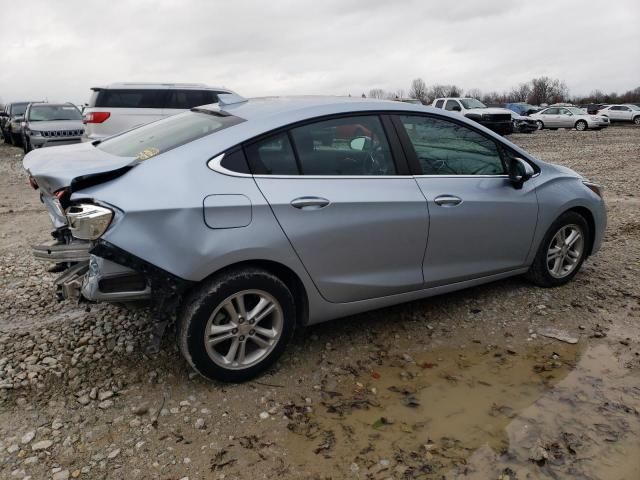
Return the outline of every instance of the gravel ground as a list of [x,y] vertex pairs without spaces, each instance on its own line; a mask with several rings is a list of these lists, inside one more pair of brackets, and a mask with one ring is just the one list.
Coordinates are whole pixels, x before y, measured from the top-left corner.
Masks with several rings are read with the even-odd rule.
[[[569,166],[604,186],[610,221],[602,251],[586,262],[581,273],[566,287],[542,290],[518,278],[340,320],[298,331],[288,352],[270,373],[243,385],[208,384],[188,370],[169,333],[158,355],[144,354],[149,325],[146,310],[103,305],[87,306],[54,300],[52,282],[55,277],[30,256],[28,245],[48,239],[49,219],[21,169],[21,150],[0,145],[0,478],[146,478],[155,479],[246,478],[505,478],[640,478],[640,325],[640,276],[640,128],[613,127],[601,132],[545,131],[510,138],[541,159]],[[577,338],[575,346],[541,335],[551,327]]]

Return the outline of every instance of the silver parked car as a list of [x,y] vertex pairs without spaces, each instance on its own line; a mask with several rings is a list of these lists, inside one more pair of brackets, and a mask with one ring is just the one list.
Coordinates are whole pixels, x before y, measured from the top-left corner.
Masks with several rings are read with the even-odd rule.
[[579,108],[570,106],[562,107],[552,106],[530,115],[529,118],[535,120],[540,130],[547,128],[551,129],[564,128],[574,128],[579,131],[584,131],[588,129],[597,129],[606,128],[610,124],[608,118],[600,115],[591,115]]
[[81,114],[77,107],[71,103],[56,104],[52,103],[30,103],[26,110],[22,127],[22,143],[25,153],[35,148],[79,143],[84,132],[84,127]]
[[540,287],[560,286],[574,277],[585,259],[600,249],[607,215],[600,188],[567,168],[545,163],[475,122],[442,110],[397,102],[347,98],[295,97],[244,99],[235,95],[221,95],[219,102],[149,124],[103,141],[30,152],[23,160],[34,188],[39,188],[56,226],[57,245],[35,248],[36,256],[71,266],[56,282],[61,297],[101,301],[152,300],[160,326],[177,316],[178,344],[189,364],[207,378],[241,382],[264,371],[281,355],[294,328],[523,274]]

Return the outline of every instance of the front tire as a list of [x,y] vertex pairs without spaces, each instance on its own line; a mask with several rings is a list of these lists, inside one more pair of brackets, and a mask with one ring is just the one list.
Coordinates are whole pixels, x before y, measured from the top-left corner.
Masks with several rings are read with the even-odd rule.
[[587,250],[590,243],[591,233],[584,217],[576,212],[566,212],[553,222],[539,246],[536,256],[526,276],[530,281],[539,286],[547,288],[566,284],[575,276],[580,269],[587,255]]
[[296,322],[296,312],[294,299],[289,289],[279,278],[266,271],[256,268],[244,268],[227,272],[212,278],[188,298],[179,318],[178,329],[178,341],[181,352],[193,368],[207,379],[228,382],[241,382],[251,379],[268,369],[282,354],[293,333]]
[[637,116],[633,118],[633,123],[636,125],[640,125],[640,116]]
[[588,126],[586,121],[582,120],[580,120],[576,122],[575,126],[576,130],[580,131],[584,131],[587,130]]
[[536,122],[538,129],[539,130],[543,130],[544,128],[544,123],[541,121],[540,120],[536,121]]

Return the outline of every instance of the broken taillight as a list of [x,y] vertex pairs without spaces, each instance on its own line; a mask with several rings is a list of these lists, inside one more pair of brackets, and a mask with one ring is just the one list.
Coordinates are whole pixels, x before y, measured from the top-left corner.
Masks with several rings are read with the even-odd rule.
[[110,116],[110,112],[92,112],[83,114],[83,123],[87,124],[88,123],[102,123],[107,120]]

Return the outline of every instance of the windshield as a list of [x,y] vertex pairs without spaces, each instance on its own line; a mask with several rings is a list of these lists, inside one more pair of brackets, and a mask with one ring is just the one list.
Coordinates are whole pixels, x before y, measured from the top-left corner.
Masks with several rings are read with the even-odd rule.
[[47,121],[70,120],[81,120],[82,118],[81,114],[75,106],[71,105],[54,105],[51,104],[47,105],[42,105],[32,106],[29,111],[28,121]]
[[460,101],[464,107],[465,109],[484,108],[489,108],[481,102],[476,99],[460,99]]
[[585,115],[586,113],[585,111],[579,108],[575,107],[564,107],[568,110],[575,115]]
[[28,103],[23,103],[21,104],[13,104],[11,108],[11,114],[12,116],[23,115],[25,112],[28,105]]
[[103,141],[97,144],[97,148],[111,154],[124,157],[134,157],[140,160],[145,160],[154,156],[242,122],[246,120],[230,115],[224,116],[216,112],[194,109],[194,110],[160,120],[134,129]]

